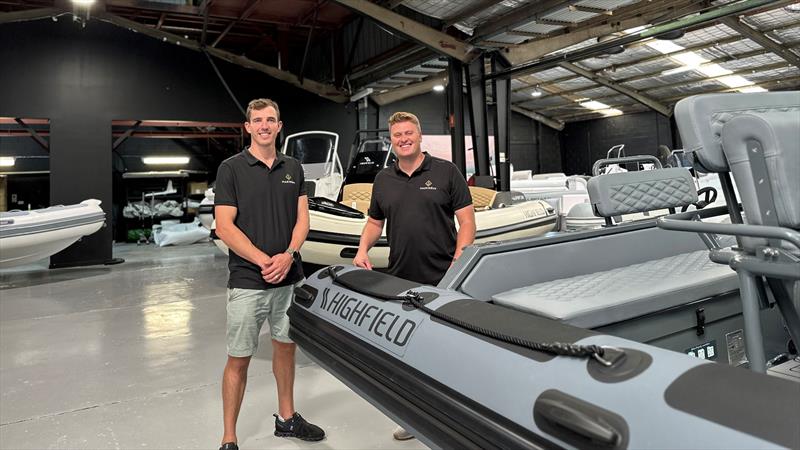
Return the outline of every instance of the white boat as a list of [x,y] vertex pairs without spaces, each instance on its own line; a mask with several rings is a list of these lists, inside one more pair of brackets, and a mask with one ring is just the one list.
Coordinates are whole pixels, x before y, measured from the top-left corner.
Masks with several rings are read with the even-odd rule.
[[322,197],[335,200],[339,194],[344,177],[342,165],[338,153],[338,147],[339,135],[335,133],[326,131],[308,131],[288,135],[281,152],[298,160],[303,167],[308,197]]
[[58,206],[28,211],[12,211],[0,213],[0,269],[34,262],[48,257],[68,247],[83,237],[98,231],[105,223],[105,214],[100,207],[101,201],[92,198],[75,205]]
[[[309,197],[310,232],[300,252],[304,262],[321,265],[350,264],[357,251],[361,234],[367,220],[365,213],[370,200],[353,200],[357,198],[368,198],[372,185],[364,184],[346,185],[342,203],[319,197]],[[476,243],[499,241],[542,235],[554,229],[556,222],[556,216],[552,207],[543,201],[524,201],[517,203],[506,193],[500,193],[487,189],[470,187],[476,209]],[[372,264],[377,268],[388,268],[389,248],[384,229],[383,235],[369,253]],[[216,235],[212,224],[212,238],[219,249],[228,254],[228,248]]]
[[214,220],[213,211],[214,213],[214,191],[212,187],[209,187],[205,192],[205,197],[200,203],[197,216],[202,226],[210,230],[212,229],[212,223]]
[[[323,198],[313,198],[309,199],[310,231],[301,252],[304,262],[321,265],[350,264],[358,249],[360,235],[367,221],[366,214],[372,185],[367,183],[345,185],[342,202],[338,203]],[[556,217],[553,207],[541,200],[527,201],[520,195],[509,192],[498,192],[488,189],[476,187],[469,187],[476,210],[476,243],[499,241],[542,235],[554,229],[556,224]],[[383,235],[369,253],[370,259],[375,268],[388,268],[389,248],[384,229]]]

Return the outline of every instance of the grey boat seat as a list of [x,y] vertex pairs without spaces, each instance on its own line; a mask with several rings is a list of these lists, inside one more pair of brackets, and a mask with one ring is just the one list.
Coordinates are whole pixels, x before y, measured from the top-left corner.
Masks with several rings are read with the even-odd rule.
[[713,262],[709,259],[707,250],[699,250],[609,270],[548,281],[495,294],[492,298],[495,303],[585,328],[595,328],[631,319],[739,289],[736,273],[728,267]]
[[[714,263],[709,259],[707,250],[697,250],[591,273],[545,281],[495,294],[492,298],[495,303],[585,328],[595,328],[653,313],[736,290],[738,286],[736,273],[728,267]],[[690,172],[683,168],[662,169],[599,175],[589,180],[588,189],[592,206],[596,214],[605,217],[685,206],[697,202],[697,192]]]

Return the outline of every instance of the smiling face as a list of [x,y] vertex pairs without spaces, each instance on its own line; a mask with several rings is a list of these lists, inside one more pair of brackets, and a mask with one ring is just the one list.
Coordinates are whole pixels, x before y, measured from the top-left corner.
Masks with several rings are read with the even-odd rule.
[[282,127],[282,123],[279,119],[277,112],[273,106],[268,106],[258,110],[251,110],[249,122],[245,122],[245,128],[251,137],[251,145],[255,145],[259,147],[266,148],[275,147],[277,136]]
[[390,128],[391,141],[394,150],[398,158],[405,159],[415,159],[421,152],[421,145],[422,137],[417,125],[410,121],[404,121],[393,124]]

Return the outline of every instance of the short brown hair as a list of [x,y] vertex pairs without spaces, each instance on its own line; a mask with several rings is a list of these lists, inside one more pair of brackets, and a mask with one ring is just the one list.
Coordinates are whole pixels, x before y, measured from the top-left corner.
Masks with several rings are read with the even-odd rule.
[[410,122],[417,126],[419,132],[421,133],[421,126],[419,120],[416,115],[408,112],[396,112],[390,116],[388,120],[388,124],[390,128],[394,125],[398,123],[405,122]]
[[251,113],[254,110],[261,110],[265,108],[270,106],[274,108],[277,114],[277,118],[280,122],[280,111],[277,103],[271,99],[265,98],[258,98],[260,99],[255,99],[249,102],[246,112],[246,118],[249,123],[250,119]]

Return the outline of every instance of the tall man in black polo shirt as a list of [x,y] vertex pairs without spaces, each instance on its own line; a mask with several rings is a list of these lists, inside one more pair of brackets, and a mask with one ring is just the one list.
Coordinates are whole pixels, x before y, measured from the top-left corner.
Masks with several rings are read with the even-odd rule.
[[221,450],[237,450],[236,424],[246,385],[249,363],[258,346],[259,331],[265,320],[269,321],[273,350],[273,368],[278,394],[278,412],[275,416],[275,435],[315,441],[324,438],[324,430],[305,421],[294,409],[293,396],[295,345],[288,336],[289,322],[286,312],[291,302],[294,284],[303,279],[302,267],[296,253],[305,241],[309,228],[308,202],[302,166],[297,160],[277,152],[276,139],[282,127],[278,105],[270,99],[256,99],[248,105],[245,128],[251,137],[251,145],[239,154],[223,161],[218,170],[215,191],[216,233],[229,248],[229,272],[227,314],[227,346],[228,358],[224,372],[222,386],[224,429]]

